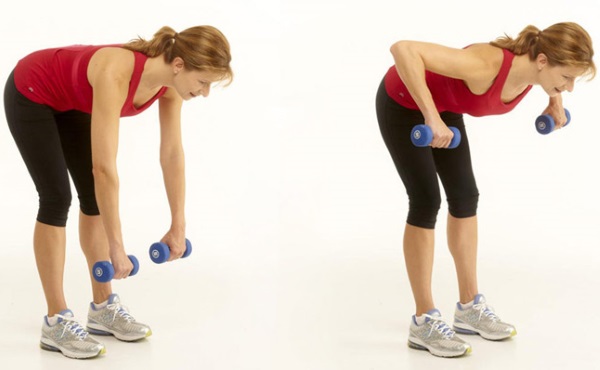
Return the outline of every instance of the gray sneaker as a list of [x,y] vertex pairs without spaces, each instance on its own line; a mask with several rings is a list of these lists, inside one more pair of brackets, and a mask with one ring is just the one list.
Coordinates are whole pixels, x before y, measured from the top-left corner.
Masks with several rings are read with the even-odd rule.
[[493,308],[487,305],[485,297],[481,294],[476,294],[473,306],[464,310],[458,302],[457,305],[454,320],[454,330],[459,333],[466,334],[478,334],[484,338],[490,340],[501,340],[509,338],[516,335],[516,330],[513,325],[503,322],[494,312]]
[[418,325],[416,321],[416,317],[413,315],[410,326],[408,344],[410,348],[422,350],[428,350],[431,354],[441,357],[458,357],[470,353],[472,349],[470,345],[457,336],[453,330],[444,322],[438,309],[433,309],[425,314],[425,323]]
[[72,311],[67,309],[62,311],[58,314],[58,321],[54,326],[49,324],[47,315],[44,318],[40,346],[43,349],[51,351],[60,352],[67,357],[79,359],[93,358],[106,352],[105,346],[89,336],[85,328],[75,321]]
[[120,303],[119,295],[115,294],[111,294],[106,307],[98,309],[92,302],[89,306],[87,329],[91,334],[104,335],[113,335],[118,339],[124,341],[136,341],[150,336],[152,332],[148,325],[137,322],[129,313],[127,308]]

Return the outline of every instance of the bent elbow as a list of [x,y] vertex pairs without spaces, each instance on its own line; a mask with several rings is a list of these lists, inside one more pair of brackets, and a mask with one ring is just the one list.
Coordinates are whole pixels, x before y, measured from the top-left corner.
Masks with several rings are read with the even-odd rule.
[[396,56],[404,52],[409,48],[410,44],[410,42],[405,40],[400,40],[391,45],[390,50],[391,54],[395,56]]

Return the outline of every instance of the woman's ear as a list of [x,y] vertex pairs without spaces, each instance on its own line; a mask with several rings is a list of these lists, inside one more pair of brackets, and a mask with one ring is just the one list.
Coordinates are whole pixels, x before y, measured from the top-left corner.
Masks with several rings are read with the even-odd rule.
[[536,58],[536,63],[538,70],[539,71],[540,71],[548,64],[548,60],[546,55],[542,53],[540,53]]
[[178,57],[176,57],[171,63],[171,65],[173,69],[174,74],[176,74],[180,72],[184,67],[184,62],[182,58]]

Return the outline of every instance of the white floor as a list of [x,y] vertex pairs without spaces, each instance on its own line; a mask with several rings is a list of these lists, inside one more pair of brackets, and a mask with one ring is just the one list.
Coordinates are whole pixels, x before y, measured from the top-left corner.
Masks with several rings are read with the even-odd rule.
[[[348,253],[330,253],[333,249],[343,250],[343,245],[331,246],[329,252],[308,256],[280,253],[277,266],[246,254],[246,259],[213,254],[198,247],[189,259],[162,266],[153,265],[140,251],[142,266],[138,277],[115,283],[115,288],[138,320],[151,324],[154,333],[149,339],[136,343],[124,343],[110,337],[98,337],[107,345],[107,354],[92,360],[74,360],[37,348],[44,305],[31,254],[14,253],[2,271],[2,288],[0,354],[2,369],[108,369],[325,369],[427,369],[440,366],[445,369],[597,369],[600,344],[597,340],[595,296],[600,279],[597,273],[597,259],[582,260],[569,253],[545,255],[543,264],[525,262],[529,257],[508,259],[491,251],[482,251],[481,282],[490,301],[500,315],[517,326],[518,334],[514,339],[503,342],[489,342],[477,337],[467,337],[474,349],[471,355],[458,359],[442,359],[406,347],[407,328],[412,309],[412,301],[399,250],[374,239],[358,241],[348,245]],[[66,284],[70,307],[84,320],[89,294],[79,251],[70,244]],[[451,315],[456,295],[452,263],[440,247],[434,275],[437,304],[445,315]]]

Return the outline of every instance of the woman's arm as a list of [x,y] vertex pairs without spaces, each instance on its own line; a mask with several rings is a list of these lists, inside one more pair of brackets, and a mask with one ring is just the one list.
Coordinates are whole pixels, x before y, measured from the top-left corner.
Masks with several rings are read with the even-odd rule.
[[390,50],[394,58],[396,70],[425,118],[425,123],[431,127],[435,137],[432,142],[432,147],[447,147],[452,139],[452,133],[442,121],[437,110],[430,91],[427,86],[425,78],[425,71],[428,70],[435,73],[453,78],[464,80],[470,88],[491,85],[497,71],[494,70],[493,61],[487,60],[480,51],[475,48],[457,49],[436,44],[412,41],[399,41],[392,45]]
[[160,160],[166,192],[171,212],[171,225],[170,229],[161,241],[169,246],[171,251],[169,260],[180,258],[186,250],[185,239],[185,162],[181,131],[181,115],[182,99],[174,89],[169,88],[165,94],[159,100],[159,115],[161,131]]
[[117,171],[117,157],[120,115],[122,107],[127,97],[131,73],[133,69],[133,53],[120,49],[116,51],[112,49],[101,49],[91,58],[88,70],[88,79],[93,89],[93,98],[91,126],[92,161],[96,198],[109,244],[111,261],[115,271],[114,278],[118,279],[127,277],[133,268],[131,263],[125,252],[123,241],[119,211],[119,179]]
[[556,125],[554,129],[559,129],[563,127],[566,123],[567,119],[562,102],[562,95],[560,94],[549,97],[549,102],[548,107],[541,114],[547,114],[551,115],[554,119]]

